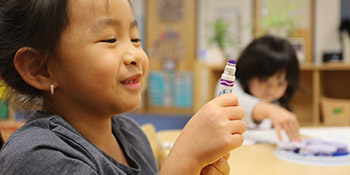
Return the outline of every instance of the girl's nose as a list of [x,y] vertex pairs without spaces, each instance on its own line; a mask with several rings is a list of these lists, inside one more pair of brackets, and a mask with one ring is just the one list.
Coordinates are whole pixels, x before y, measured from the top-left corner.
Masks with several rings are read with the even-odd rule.
[[139,50],[135,48],[132,45],[132,48],[129,47],[128,52],[123,56],[123,60],[125,65],[129,65],[140,66],[144,60],[144,59],[142,55]]

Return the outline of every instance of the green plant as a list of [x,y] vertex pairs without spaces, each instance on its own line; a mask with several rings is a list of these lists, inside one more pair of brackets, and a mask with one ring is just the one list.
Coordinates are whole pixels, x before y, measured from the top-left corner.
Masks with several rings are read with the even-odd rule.
[[274,34],[280,35],[284,30],[288,30],[289,35],[292,36],[294,32],[294,27],[297,22],[297,19],[293,18],[292,12],[299,8],[304,2],[305,1],[299,0],[265,0],[267,10],[267,14],[266,14],[259,19],[258,20],[263,28],[262,32],[264,33],[268,33],[274,30],[276,33]]
[[232,40],[230,35],[231,35],[229,31],[230,23],[226,22],[223,18],[218,18],[209,26],[211,26],[213,30],[213,34],[209,39],[209,44],[213,44],[216,43],[220,49],[224,52],[225,48],[230,45],[232,44]]

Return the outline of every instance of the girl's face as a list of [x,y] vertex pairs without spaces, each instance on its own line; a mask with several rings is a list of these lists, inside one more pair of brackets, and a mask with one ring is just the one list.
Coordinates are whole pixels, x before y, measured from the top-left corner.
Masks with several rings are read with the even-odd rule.
[[285,71],[281,71],[283,72],[278,72],[273,75],[270,77],[265,81],[258,79],[260,78],[255,77],[250,80],[248,84],[250,93],[254,96],[269,102],[272,102],[279,99],[284,95],[288,85],[288,83],[286,80],[286,75]]
[[130,5],[127,0],[70,0],[68,6],[70,17],[69,25],[63,32],[61,36],[58,50],[59,56],[54,62],[53,80],[56,86],[55,93],[53,97],[55,103],[53,105],[59,106],[59,110],[63,110],[82,113],[87,112],[94,115],[111,115],[126,112],[136,108],[139,104],[141,99],[141,88],[145,78],[148,66],[148,58],[142,48],[140,43],[137,25],[134,19]]

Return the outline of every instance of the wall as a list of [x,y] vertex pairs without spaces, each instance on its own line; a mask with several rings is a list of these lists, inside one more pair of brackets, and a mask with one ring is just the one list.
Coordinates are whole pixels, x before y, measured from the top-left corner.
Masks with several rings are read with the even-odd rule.
[[341,0],[315,0],[314,6],[315,4],[314,11],[315,12],[314,19],[314,62],[317,66],[322,63],[322,56],[325,51],[340,51],[341,49],[340,41],[339,40],[338,29],[340,21],[341,4]]

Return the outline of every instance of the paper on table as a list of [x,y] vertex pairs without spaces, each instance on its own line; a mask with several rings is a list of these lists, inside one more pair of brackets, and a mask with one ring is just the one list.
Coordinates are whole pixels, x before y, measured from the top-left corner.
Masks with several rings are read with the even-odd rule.
[[350,127],[318,127],[316,128],[301,128],[300,130],[300,134],[307,137],[312,138],[328,141],[334,141],[341,142],[347,145],[348,149],[350,148]]
[[[244,145],[250,145],[262,143],[273,144],[277,144],[279,141],[277,133],[275,129],[271,128],[269,129],[249,129],[243,134],[244,140],[243,146]],[[283,129],[281,133],[282,135],[282,140],[286,141],[290,140],[289,139],[287,135]]]
[[[277,144],[279,141],[277,133],[275,129],[273,128],[272,127],[272,123],[270,119],[265,119],[259,124],[261,125],[248,125],[248,129],[244,134],[243,132],[244,141],[243,145],[250,145],[262,143],[273,144]],[[283,129],[282,132],[281,131],[283,141],[289,141],[289,139],[287,135]]]

